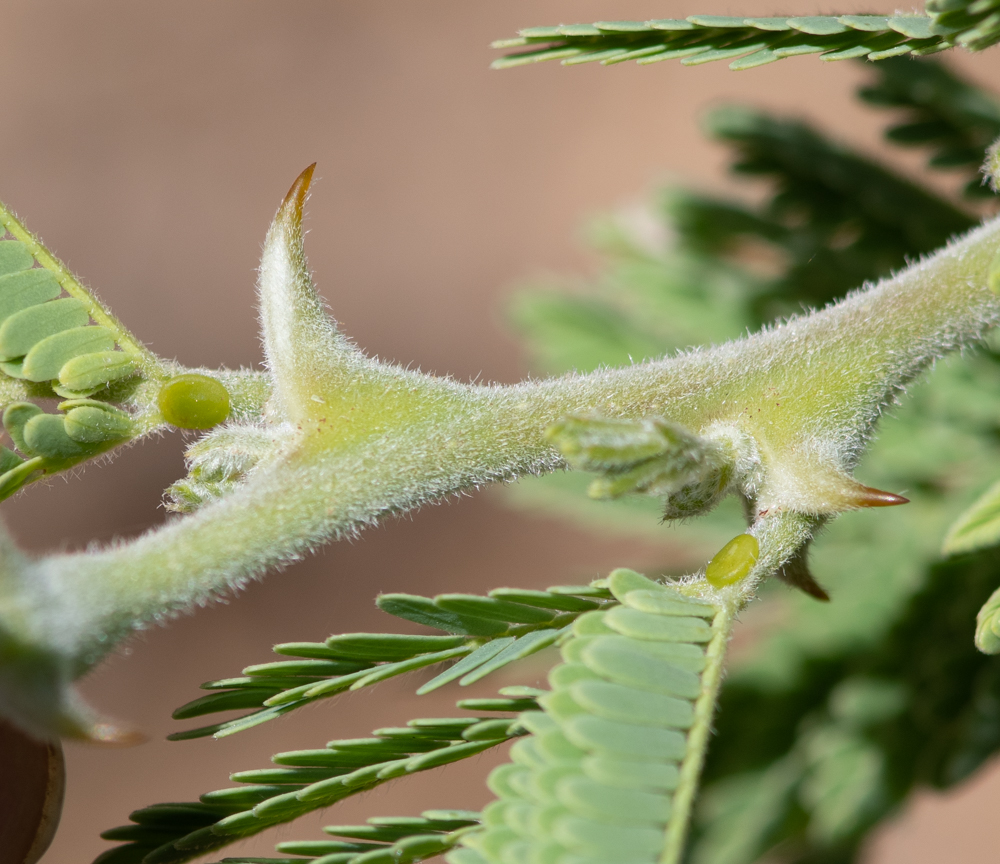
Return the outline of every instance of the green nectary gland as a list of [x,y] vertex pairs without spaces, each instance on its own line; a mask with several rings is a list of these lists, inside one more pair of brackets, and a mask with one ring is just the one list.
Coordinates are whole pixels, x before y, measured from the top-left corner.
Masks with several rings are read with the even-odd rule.
[[749,575],[760,554],[760,546],[757,538],[750,534],[744,533],[732,539],[711,559],[706,569],[706,579],[715,589],[734,584]]
[[217,379],[198,373],[185,373],[172,378],[161,388],[157,401],[164,419],[170,424],[183,429],[209,429],[225,421],[229,415],[231,407],[229,392]]

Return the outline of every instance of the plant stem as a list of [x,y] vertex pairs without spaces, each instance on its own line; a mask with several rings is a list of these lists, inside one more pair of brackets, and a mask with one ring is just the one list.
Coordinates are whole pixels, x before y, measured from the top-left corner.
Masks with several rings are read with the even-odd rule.
[[[49,557],[36,564],[21,586],[28,595],[35,594],[34,615],[71,654],[96,660],[130,629],[203,602],[304,554],[330,539],[351,534],[383,517],[479,485],[562,468],[566,464],[545,440],[545,428],[569,414],[592,411],[612,417],[664,416],[698,433],[717,423],[736,429],[756,444],[756,486],[744,490],[760,507],[819,515],[838,512],[829,490],[853,467],[880,414],[921,370],[946,352],[974,343],[1000,317],[1000,301],[986,285],[990,264],[1000,243],[1000,221],[993,221],[895,276],[834,306],[723,346],[630,367],[506,387],[469,386],[357,358],[337,358],[336,375],[301,367],[294,397],[304,400],[289,444],[227,498],[134,540],[101,551]],[[32,584],[47,585],[52,591],[33,591]]]

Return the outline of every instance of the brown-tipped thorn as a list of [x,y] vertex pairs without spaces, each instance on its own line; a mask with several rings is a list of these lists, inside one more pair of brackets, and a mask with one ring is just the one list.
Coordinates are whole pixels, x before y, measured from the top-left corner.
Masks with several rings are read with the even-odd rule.
[[292,185],[281,205],[282,212],[292,215],[296,222],[301,222],[303,208],[316,165],[315,161],[305,169],[301,173]]
[[799,550],[793,558],[788,561],[777,571],[776,576],[791,587],[797,588],[812,597],[823,602],[829,602],[830,598],[828,594],[818,583],[809,571],[807,559],[808,547],[806,546]]
[[865,486],[859,484],[849,493],[848,497],[852,505],[859,508],[870,507],[883,507],[900,505],[909,503],[909,499],[892,493]]

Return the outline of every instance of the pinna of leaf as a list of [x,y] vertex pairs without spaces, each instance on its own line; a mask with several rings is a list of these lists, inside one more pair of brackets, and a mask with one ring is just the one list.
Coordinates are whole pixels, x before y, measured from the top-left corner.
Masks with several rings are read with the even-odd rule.
[[274,645],[275,654],[292,659],[246,667],[241,676],[208,682],[201,687],[211,692],[175,710],[174,719],[186,719],[234,709],[258,709],[241,717],[171,735],[170,739],[181,740],[206,736],[225,737],[279,717],[312,702],[373,685],[387,679],[443,663],[452,664],[417,689],[421,696],[453,682],[465,687],[517,661],[537,653],[565,637],[571,624],[580,615],[600,608],[613,597],[603,585],[553,586],[545,591],[496,589],[488,597],[449,593],[432,598],[403,594],[381,594],[377,606],[391,615],[450,634],[433,636],[374,633],[341,634],[320,643],[302,642]]
[[631,61],[645,65],[676,59],[686,66],[728,60],[730,70],[747,70],[795,56],[818,54],[825,61],[856,59],[877,61],[910,55],[917,57],[940,52],[958,44],[977,52],[1000,41],[1000,17],[992,0],[930,2],[925,15],[856,15],[769,17],[692,15],[684,19],[655,19],[643,21],[600,21],[596,23],[525,28],[516,38],[495,41],[492,47],[500,49],[524,49],[494,61],[493,68],[502,69],[557,59],[568,66],[592,62],[608,65]]

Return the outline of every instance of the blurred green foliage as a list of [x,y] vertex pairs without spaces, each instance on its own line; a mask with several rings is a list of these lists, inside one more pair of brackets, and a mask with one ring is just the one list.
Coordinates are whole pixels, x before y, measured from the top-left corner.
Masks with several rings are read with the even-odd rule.
[[[858,474],[862,482],[908,495],[909,506],[840,517],[814,544],[810,568],[833,599],[826,605],[779,585],[746,613],[752,646],[737,653],[724,687],[689,859],[694,864],[749,864],[770,850],[782,861],[815,864],[855,861],[867,832],[921,785],[943,788],[964,780],[1000,747],[1000,659],[979,654],[974,647],[975,614],[1000,581],[1000,549],[940,560],[939,545],[951,521],[1000,475],[1000,353],[988,344],[977,352],[942,362],[884,422]],[[708,118],[708,133],[732,148],[735,173],[767,179],[772,193],[757,206],[671,188],[642,219],[606,218],[596,223],[589,238],[606,262],[599,275],[583,284],[545,279],[519,292],[511,311],[541,370],[552,372],[628,363],[698,344],[724,341],[779,317],[824,304],[942,244],[954,233],[974,225],[989,193],[974,174],[1000,128],[1000,105],[994,97],[959,79],[939,62],[898,58],[872,65],[872,80],[859,94],[867,103],[893,111],[888,141],[929,150],[929,169],[958,172],[966,195],[952,200],[828,138],[806,124],[741,107],[717,110]],[[657,526],[655,501],[590,502],[584,496],[586,479],[567,474],[521,483],[514,500],[563,512],[613,530],[671,532],[701,556],[741,529],[738,508],[729,503],[710,516],[674,530]]]

